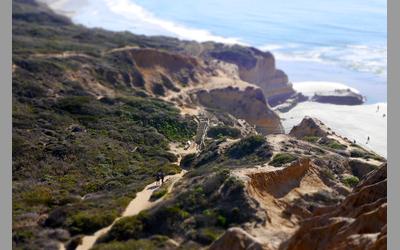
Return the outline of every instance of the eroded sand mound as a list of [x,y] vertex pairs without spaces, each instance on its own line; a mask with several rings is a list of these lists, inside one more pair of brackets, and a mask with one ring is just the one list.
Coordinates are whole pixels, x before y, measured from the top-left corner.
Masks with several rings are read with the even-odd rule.
[[387,166],[383,165],[381,168],[370,173],[365,180],[361,182],[345,200],[338,205],[316,212],[312,218],[304,221],[299,229],[295,234],[287,243],[282,249],[298,250],[305,249],[386,249],[387,227]]
[[335,200],[333,197],[339,197],[339,193],[335,190],[336,186],[334,182],[326,181],[320,172],[322,170],[308,158],[304,158],[297,161],[286,167],[276,169],[271,167],[266,171],[261,171],[249,173],[248,190],[250,196],[256,199],[267,213],[268,221],[263,227],[256,228],[251,232],[259,238],[267,248],[275,249],[296,230],[300,221],[310,216],[313,205],[320,202],[321,197],[325,197],[328,204],[330,199]]

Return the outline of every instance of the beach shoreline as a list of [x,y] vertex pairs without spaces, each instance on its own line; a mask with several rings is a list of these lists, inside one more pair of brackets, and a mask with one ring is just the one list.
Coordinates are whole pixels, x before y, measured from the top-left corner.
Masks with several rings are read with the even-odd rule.
[[[343,136],[365,147],[374,151],[382,156],[387,157],[387,103],[379,103],[350,106],[344,105],[325,104],[314,102],[304,102],[299,104],[295,107],[286,113],[278,113],[281,118],[285,133],[289,133],[292,127],[299,124],[304,117],[308,116],[316,118],[322,121],[334,131]],[[367,144],[367,138],[370,137],[370,140]]]

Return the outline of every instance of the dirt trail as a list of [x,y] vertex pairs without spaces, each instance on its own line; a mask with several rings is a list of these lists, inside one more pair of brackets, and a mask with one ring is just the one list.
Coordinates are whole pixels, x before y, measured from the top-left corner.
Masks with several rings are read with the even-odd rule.
[[[161,202],[165,196],[164,197],[152,202],[150,199],[152,193],[160,187],[154,182],[145,187],[142,191],[137,193],[135,198],[131,201],[123,213],[122,216],[114,220],[112,224],[98,231],[93,235],[83,237],[82,242],[76,249],[79,250],[87,250],[91,248],[99,237],[107,233],[115,223],[119,220],[124,217],[131,216],[135,215],[142,211],[150,208]],[[169,176],[166,176],[166,181],[172,179],[172,183],[168,189],[168,193],[170,193],[174,185],[186,172],[185,170],[182,170],[181,173]],[[65,249],[64,247],[59,249]]]
[[56,53],[36,53],[31,55],[30,57],[33,58],[62,58],[79,57],[92,58],[92,56],[74,51],[64,51],[66,52]]

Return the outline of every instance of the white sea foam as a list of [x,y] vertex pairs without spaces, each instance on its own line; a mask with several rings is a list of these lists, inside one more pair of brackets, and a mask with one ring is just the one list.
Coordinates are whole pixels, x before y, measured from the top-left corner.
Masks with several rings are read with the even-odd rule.
[[209,31],[202,29],[196,29],[183,26],[183,25],[159,18],[139,5],[132,1],[124,0],[104,0],[108,7],[112,12],[125,18],[129,20],[137,22],[138,21],[145,25],[153,26],[153,29],[157,28],[161,30],[165,31],[178,38],[199,41],[197,42],[213,41],[230,44],[244,44],[237,38],[228,38],[211,34]]
[[387,72],[387,47],[383,45],[350,45],[334,47],[325,46],[327,47],[306,48],[299,46],[301,45],[296,46],[292,44],[288,46],[269,46],[271,45],[260,46],[259,48],[263,50],[268,50],[272,51],[278,60],[313,62],[334,64],[361,72],[370,72],[386,78]]
[[[38,0],[48,4],[54,10],[72,17],[80,14],[77,12],[84,10],[86,15],[90,15],[85,17],[79,16],[80,20],[84,19],[84,24],[92,27],[90,17],[91,16],[94,20],[95,16],[101,15],[103,19],[102,22],[106,22],[110,21],[108,11],[120,17],[118,20],[113,20],[114,23],[126,23],[125,27],[119,27],[118,30],[126,30],[127,27],[133,28],[132,32],[148,35],[166,35],[176,37],[181,39],[198,41],[199,42],[214,41],[229,44],[238,44],[247,45],[238,38],[218,36],[213,34],[207,30],[203,29],[190,28],[172,21],[162,19],[156,16],[152,13],[136,3],[132,0],[99,0],[95,1],[89,0],[80,1],[74,0]],[[112,28],[113,24],[106,24],[106,27]],[[89,5],[88,10],[83,8]],[[106,11],[103,6],[107,7]]]

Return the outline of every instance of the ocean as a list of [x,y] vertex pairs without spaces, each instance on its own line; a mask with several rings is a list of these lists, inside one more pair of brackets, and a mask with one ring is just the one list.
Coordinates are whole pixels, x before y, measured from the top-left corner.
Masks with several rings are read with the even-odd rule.
[[74,22],[90,27],[99,27],[116,31],[130,31],[137,34],[154,35],[166,35],[188,40],[205,41],[211,40],[220,42],[250,45],[260,49],[272,51],[277,60],[277,66],[288,74],[290,81],[295,83],[305,81],[338,82],[357,89],[365,96],[368,103],[387,102],[387,3],[383,0],[337,0],[333,1],[315,0],[286,0],[282,1],[262,0],[204,0],[200,1],[166,0],[44,0],[51,3],[51,7],[67,12]]

